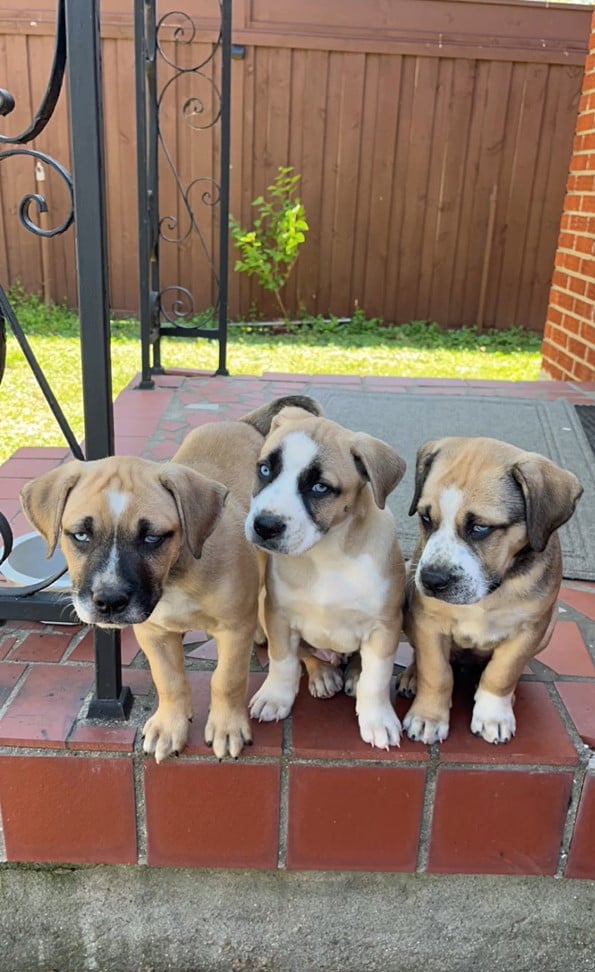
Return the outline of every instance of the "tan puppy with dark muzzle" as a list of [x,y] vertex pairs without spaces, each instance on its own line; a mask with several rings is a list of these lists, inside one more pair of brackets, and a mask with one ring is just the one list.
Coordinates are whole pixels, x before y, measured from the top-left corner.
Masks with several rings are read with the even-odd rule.
[[543,457],[490,438],[448,438],[426,444],[418,451],[415,492],[409,515],[419,514],[420,538],[408,571],[405,631],[415,651],[415,662],[401,679],[400,691],[417,696],[403,722],[410,738],[427,744],[445,740],[448,734],[453,677],[450,660],[461,651],[486,662],[476,693],[470,730],[490,743],[507,742],[515,733],[516,725],[513,707],[515,688],[527,661],[548,645],[557,617],[556,601],[562,577],[561,549],[557,529],[570,518],[583,489],[575,476]]
[[204,738],[218,757],[237,756],[252,737],[246,702],[248,672],[256,625],[262,573],[255,550],[244,537],[244,522],[251,493],[254,465],[264,439],[256,424],[267,430],[274,412],[291,400],[309,407],[309,399],[291,396],[254,412],[255,422],[215,422],[190,432],[170,464],[162,464],[132,457],[113,457],[91,462],[71,462],[25,485],[20,496],[27,518],[46,540],[49,557],[60,540],[72,582],[73,604],[82,622],[115,629],[133,625],[137,640],[148,659],[158,695],[158,707],[144,727],[144,750],[160,761],[184,748],[192,712],[190,688],[184,665],[183,636],[189,630],[203,628],[216,638],[218,659],[211,683],[211,704]]
[[[401,629],[404,576],[404,565],[391,512],[385,506],[386,498],[404,474],[405,463],[389,445],[366,434],[352,432],[327,419],[313,416],[298,408],[285,408],[274,419],[258,460],[256,488],[246,523],[246,537],[267,553],[264,616],[270,662],[269,675],[250,703],[251,715],[263,721],[277,720],[288,716],[297,693],[300,675],[299,651],[301,638],[314,649],[346,655],[361,654],[361,674],[355,690],[360,733],[365,741],[382,748],[399,744],[401,726],[389,698],[394,657]],[[334,679],[318,690],[310,670],[310,687],[314,694],[333,695],[343,684],[337,668]],[[357,678],[350,676],[345,690],[352,691]]]

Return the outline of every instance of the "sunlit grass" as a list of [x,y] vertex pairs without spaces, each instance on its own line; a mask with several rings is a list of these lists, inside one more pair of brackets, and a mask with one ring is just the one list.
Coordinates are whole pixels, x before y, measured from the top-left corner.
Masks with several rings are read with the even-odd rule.
[[[540,336],[519,329],[480,334],[469,328],[444,332],[435,324],[415,322],[397,327],[387,327],[358,313],[351,325],[315,320],[284,333],[272,333],[256,327],[230,328],[227,365],[232,375],[260,375],[265,372],[276,372],[499,380],[534,380],[540,375]],[[78,317],[72,311],[56,307],[46,308],[37,298],[13,292],[11,300],[41,366],[77,438],[83,437],[83,421]],[[0,386],[0,407],[1,411],[0,462],[4,460],[22,446],[64,446],[64,439],[14,338],[9,333],[5,376]],[[131,321],[117,321],[112,323],[112,378],[114,398],[140,371],[141,363],[138,325]],[[165,367],[214,371],[217,366],[217,344],[203,340],[164,338],[162,344],[162,360]]]

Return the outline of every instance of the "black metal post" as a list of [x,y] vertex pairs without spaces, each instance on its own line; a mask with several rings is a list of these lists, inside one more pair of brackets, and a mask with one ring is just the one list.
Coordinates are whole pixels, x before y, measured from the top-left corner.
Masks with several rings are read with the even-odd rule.
[[[75,221],[81,340],[83,399],[87,459],[99,459],[114,453],[114,435],[110,351],[107,242],[105,201],[102,96],[100,49],[99,0],[66,0],[66,28]],[[88,712],[90,718],[127,718],[132,700],[130,689],[122,687],[120,637],[118,631],[95,629],[96,691]]]
[[232,19],[232,0],[222,0],[221,11],[221,49],[222,63],[221,86],[222,95],[221,112],[221,173],[220,177],[221,187],[219,255],[219,286],[218,331],[219,361],[217,375],[229,375],[226,363],[227,339],[229,217],[230,153],[231,85],[231,41]]

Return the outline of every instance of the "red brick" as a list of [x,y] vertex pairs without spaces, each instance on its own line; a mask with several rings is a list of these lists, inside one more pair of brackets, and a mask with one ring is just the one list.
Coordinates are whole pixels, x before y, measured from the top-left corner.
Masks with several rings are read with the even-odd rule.
[[0,800],[8,861],[123,864],[135,863],[137,858],[134,790],[132,764],[127,760],[115,759],[48,757],[11,757],[0,757]]
[[441,768],[438,773],[428,864],[428,872],[451,873],[553,875],[556,870],[572,783],[572,773],[517,772],[502,770],[462,770]]
[[94,722],[89,724],[76,725],[67,740],[67,749],[97,752],[124,752],[129,753],[133,751],[137,731],[135,727],[128,724],[114,725],[101,725]]
[[595,776],[591,775],[586,777],[582,792],[565,874],[567,878],[595,879]]
[[546,665],[559,674],[563,675],[586,676],[595,676],[595,666],[586,647],[580,630],[577,624],[571,621],[558,621],[551,640],[548,646],[536,656],[536,660]]
[[[94,663],[95,659],[94,642],[94,635],[93,630],[89,630],[74,650],[69,657],[69,661]],[[136,640],[133,629],[130,627],[121,630],[121,656],[123,665],[130,665],[141,650]]]
[[560,591],[559,600],[563,603],[573,608],[593,621],[595,621],[595,593],[585,590],[577,590],[563,586]]
[[567,710],[583,742],[595,750],[595,681],[585,682],[577,682],[565,681],[556,683],[557,688]]
[[[188,742],[183,755],[210,755],[213,751],[204,743],[204,730],[207,720],[210,701],[210,692],[211,672],[188,672],[191,687],[193,711],[193,720],[189,728]],[[283,727],[282,722],[267,722],[259,723],[252,720],[253,745],[244,749],[244,756],[256,757],[269,756],[280,756],[282,751]],[[264,674],[255,673],[250,675],[247,694],[247,702],[264,681]]]
[[[399,761],[404,759],[411,760],[428,760],[429,751],[427,747],[411,742],[404,733],[399,747],[391,747],[388,751],[375,749],[361,739],[355,709],[355,700],[341,692],[330,699],[314,699],[307,690],[307,679],[303,677],[301,688],[292,711],[292,754],[299,757],[333,759],[358,759]],[[397,698],[395,707],[401,721],[410,705],[409,700]]]
[[26,669],[26,665],[10,663],[0,663],[0,705],[3,705],[22,675]]
[[423,800],[425,774],[422,769],[390,766],[332,766],[292,765],[290,769],[288,841],[287,863],[289,868],[304,869],[375,871],[414,871],[416,866]]
[[31,633],[11,654],[11,660],[16,660],[32,662],[59,662],[63,656],[72,639],[72,634],[42,633]]
[[160,866],[176,866],[273,869],[277,866],[278,846],[280,771],[278,764],[259,764],[251,762],[169,761],[159,765],[151,760],[145,763],[145,785],[148,855],[148,864]]
[[447,740],[439,746],[441,762],[464,762],[497,765],[541,764],[554,765],[577,765],[578,755],[545,685],[537,682],[521,681],[517,687],[514,709],[517,725],[516,733],[511,741],[503,745],[490,744],[471,733],[470,726],[476,681],[460,679],[455,686],[451,716],[451,726]]
[[51,748],[63,747],[84,700],[94,682],[94,672],[90,667],[74,666],[37,665],[28,674],[18,694],[12,701],[0,722],[0,745],[22,745]]

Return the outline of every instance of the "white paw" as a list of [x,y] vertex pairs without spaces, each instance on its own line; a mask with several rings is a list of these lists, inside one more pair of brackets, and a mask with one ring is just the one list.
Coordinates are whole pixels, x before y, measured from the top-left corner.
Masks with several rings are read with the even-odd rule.
[[485,741],[493,744],[506,743],[514,736],[516,729],[516,722],[512,706],[514,697],[512,693],[505,696],[497,696],[478,687],[475,697],[475,703],[471,723],[471,732],[482,737]]
[[401,724],[392,706],[388,703],[376,703],[357,706],[357,712],[361,738],[374,747],[386,750],[391,746],[400,746]]
[[278,721],[287,717],[292,708],[296,693],[287,688],[270,684],[268,677],[249,702],[250,716],[259,721]]
[[449,724],[448,720],[442,720],[438,721],[419,716],[412,714],[410,709],[403,721],[403,725],[408,735],[411,740],[421,742],[428,745],[445,741],[448,735],[449,729]]
[[154,754],[156,762],[160,763],[173,754],[178,755],[186,745],[190,715],[186,714],[184,707],[180,708],[159,706],[154,715],[149,718],[143,729],[143,750],[146,755]]
[[318,670],[315,676],[310,676],[308,684],[309,691],[312,696],[316,698],[331,698],[343,688],[343,676],[341,670],[333,666],[325,665]]

